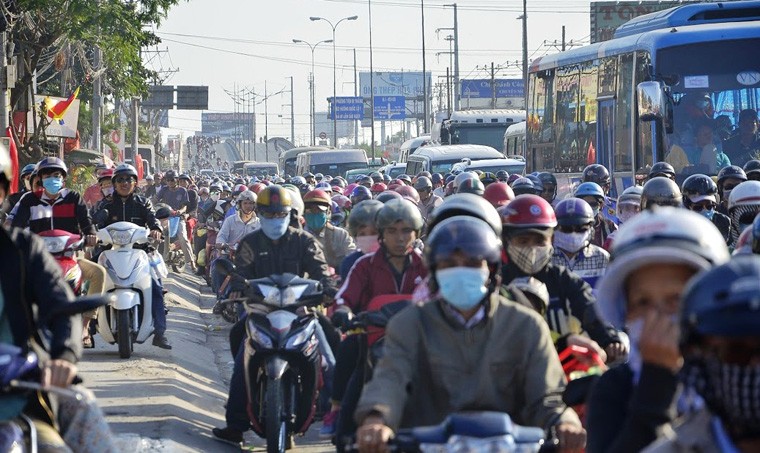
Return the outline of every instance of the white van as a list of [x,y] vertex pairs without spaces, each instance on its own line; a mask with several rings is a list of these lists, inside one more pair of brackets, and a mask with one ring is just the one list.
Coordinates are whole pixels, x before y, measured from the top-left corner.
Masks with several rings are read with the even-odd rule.
[[355,169],[364,169],[368,168],[368,162],[365,150],[361,149],[329,149],[310,151],[299,154],[296,161],[296,174],[302,175],[308,172],[334,176],[344,176],[348,170]]
[[266,176],[273,176],[279,174],[279,169],[277,164],[273,162],[249,162],[244,165],[244,171],[247,176],[255,176],[259,178],[262,178]]
[[490,146],[478,145],[439,145],[435,146],[427,146],[420,148],[413,154],[409,156],[406,168],[406,174],[411,175],[416,175],[423,171],[444,174],[450,172],[454,164],[461,162],[465,159],[472,161],[487,159],[502,159],[505,157],[500,152]]

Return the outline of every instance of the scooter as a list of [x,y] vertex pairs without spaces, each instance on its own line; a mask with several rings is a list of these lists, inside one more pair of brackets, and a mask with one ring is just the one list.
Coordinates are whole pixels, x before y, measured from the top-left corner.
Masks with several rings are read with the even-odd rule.
[[184,254],[177,241],[178,239],[179,228],[181,224],[181,216],[171,215],[172,209],[167,205],[161,204],[156,206],[156,217],[161,223],[163,231],[170,233],[164,235],[164,242],[161,250],[165,263],[171,266],[172,270],[177,273],[181,273],[184,269],[186,264]]
[[152,276],[160,277],[160,256],[153,251],[150,257],[144,250],[136,249],[133,245],[148,243],[149,230],[129,222],[116,222],[99,231],[96,237],[105,244],[112,244],[112,249],[103,251],[98,260],[101,265],[107,269],[106,292],[114,294],[116,298],[111,304],[98,308],[97,330],[106,342],[111,344],[118,343],[119,354],[121,358],[130,358],[134,343],[144,343],[153,332],[152,303]]
[[80,235],[74,234],[64,230],[55,229],[42,232],[38,234],[42,239],[46,246],[48,252],[51,253],[61,268],[65,280],[69,285],[76,296],[81,296],[84,292],[84,283],[80,267],[75,257],[76,252],[83,248],[84,240]]
[[293,274],[282,274],[259,279],[245,280],[240,277],[235,278],[236,288],[240,287],[245,295],[243,302],[246,312],[245,370],[249,418],[254,431],[267,441],[267,452],[283,453],[288,447],[290,436],[305,433],[311,424],[321,383],[320,372],[322,361],[319,342],[326,340],[318,327],[317,316],[307,308],[322,304],[323,290],[318,281],[301,278]]

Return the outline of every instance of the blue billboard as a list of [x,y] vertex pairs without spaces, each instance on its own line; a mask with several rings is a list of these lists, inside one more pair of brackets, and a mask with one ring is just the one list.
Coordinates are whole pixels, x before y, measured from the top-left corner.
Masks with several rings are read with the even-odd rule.
[[[461,80],[461,98],[492,98],[492,83],[491,79],[471,79],[469,80]],[[495,79],[494,82],[496,86],[496,98],[520,98],[524,97],[524,81],[521,79]]]
[[335,97],[335,103],[331,102],[333,98],[332,97],[327,99],[330,107],[330,109],[328,116],[332,121],[333,117],[333,105],[337,115],[335,120],[362,120],[364,116],[364,105],[362,97]]
[[406,118],[406,100],[404,96],[376,96],[374,99],[374,118],[378,120],[402,120]]

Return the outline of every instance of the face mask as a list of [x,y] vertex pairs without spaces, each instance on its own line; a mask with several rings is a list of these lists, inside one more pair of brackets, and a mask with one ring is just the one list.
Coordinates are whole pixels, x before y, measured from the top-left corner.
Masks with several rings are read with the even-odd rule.
[[214,201],[215,202],[219,200],[220,198],[220,193],[216,192],[210,194],[210,199]]
[[59,177],[47,177],[42,180],[43,186],[48,193],[53,194],[57,194],[62,189],[63,185],[63,179]]
[[634,373],[634,382],[638,382],[642,366],[642,360],[638,346],[644,326],[644,319],[642,316],[631,321],[627,321],[625,325],[625,330],[629,338],[630,343],[628,357],[628,365]]
[[704,209],[699,213],[708,219],[711,220],[713,219],[715,212],[715,210],[713,209]]
[[488,290],[485,285],[489,276],[489,271],[483,268],[461,267],[454,267],[441,270],[435,272],[435,277],[438,284],[441,296],[453,307],[462,310],[468,310],[479,304],[487,294]]
[[512,245],[508,245],[507,251],[510,258],[520,270],[529,275],[535,274],[544,268],[549,262],[553,253],[553,248],[551,245],[538,247],[534,246],[522,247]]
[[322,230],[325,226],[327,222],[328,218],[327,213],[307,213],[304,215],[306,222],[307,226],[310,230],[314,231],[318,231]]
[[112,187],[107,187],[102,189],[101,190],[101,191],[105,198],[106,197],[111,196],[114,192],[114,188]]
[[290,222],[290,217],[268,219],[262,216],[260,220],[262,230],[265,235],[272,240],[279,240],[286,232]]
[[559,231],[555,231],[553,241],[554,246],[570,253],[575,253],[585,247],[590,235],[591,230],[584,232],[564,233]]
[[380,245],[377,235],[366,235],[364,236],[357,236],[355,239],[356,244],[359,249],[360,250],[365,253],[374,253],[379,249]]

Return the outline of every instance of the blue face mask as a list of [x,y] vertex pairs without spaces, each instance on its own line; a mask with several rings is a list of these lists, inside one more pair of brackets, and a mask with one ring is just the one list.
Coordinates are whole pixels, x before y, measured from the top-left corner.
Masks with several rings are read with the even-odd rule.
[[327,222],[328,218],[327,213],[307,213],[304,215],[307,227],[312,231],[318,231],[322,230],[325,226]]
[[441,296],[453,307],[460,310],[468,310],[479,304],[487,294],[488,290],[485,285],[489,276],[489,271],[483,268],[461,267],[454,267],[436,271],[435,276]]
[[713,209],[704,209],[699,213],[708,219],[711,220],[713,219],[715,212],[715,210]]
[[62,190],[63,184],[63,179],[60,177],[47,177],[42,180],[43,186],[46,191],[51,194],[56,194]]
[[272,240],[279,240],[286,232],[290,222],[290,217],[288,216],[281,218],[276,218],[268,219],[262,216],[260,217],[261,229],[265,235]]

